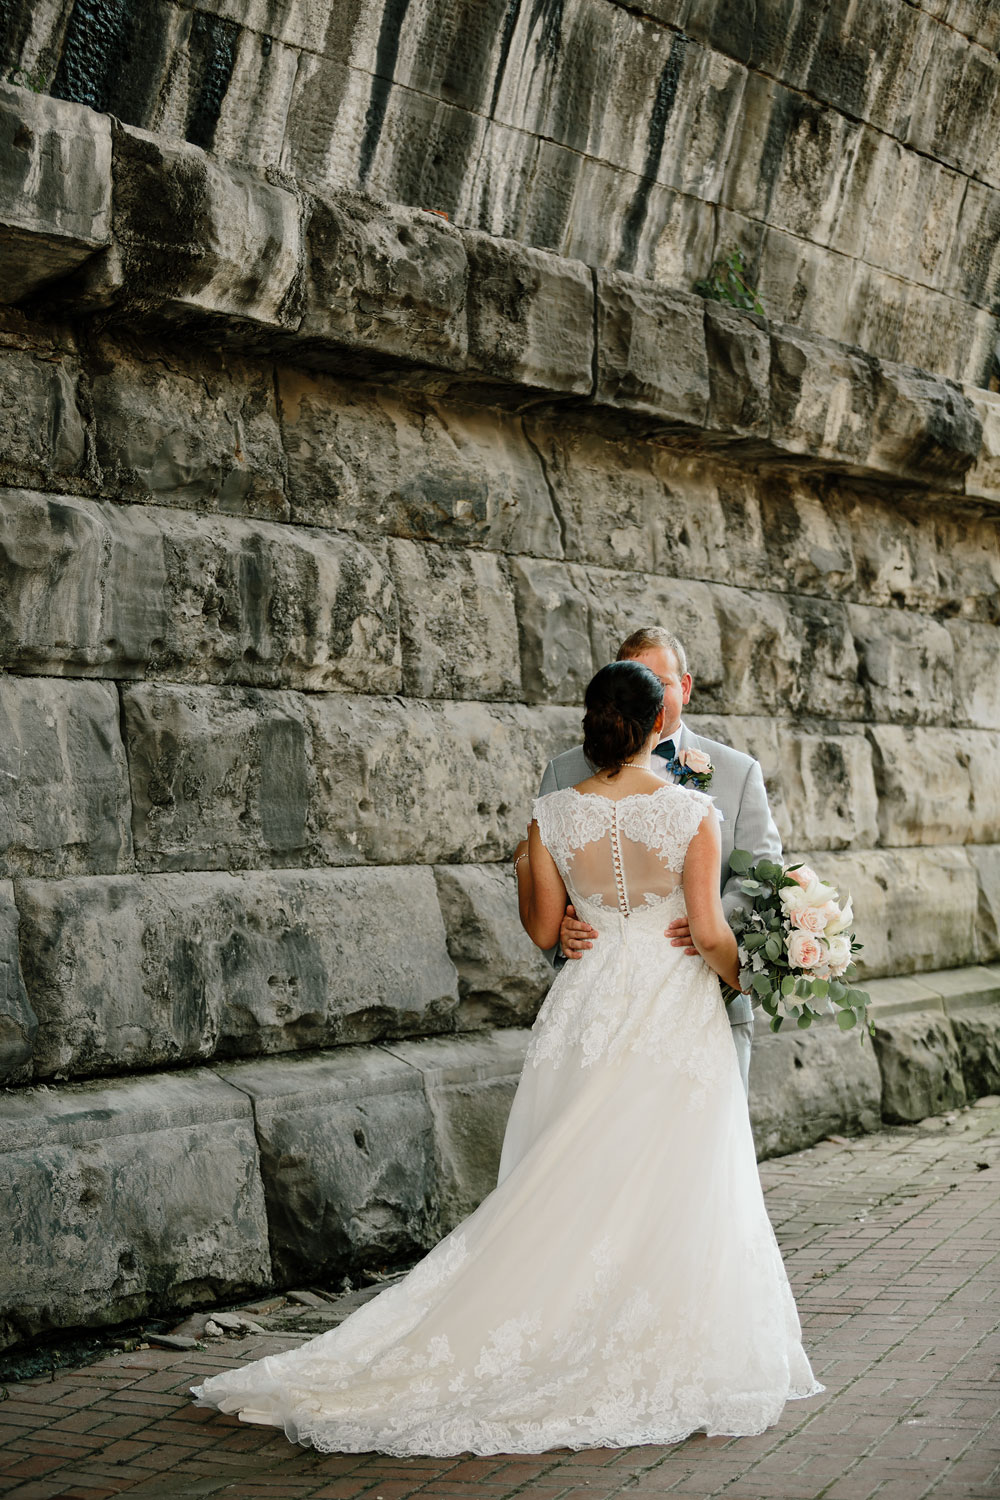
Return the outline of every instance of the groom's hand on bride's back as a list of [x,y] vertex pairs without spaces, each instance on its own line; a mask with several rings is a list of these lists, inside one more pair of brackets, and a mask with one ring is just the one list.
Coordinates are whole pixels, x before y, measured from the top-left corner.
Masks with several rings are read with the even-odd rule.
[[566,909],[560,929],[560,947],[563,955],[568,959],[579,959],[585,951],[593,947],[593,942],[598,936],[597,930],[577,917],[574,906],[570,904]]
[[689,920],[686,916],[672,921],[665,931],[665,935],[674,947],[683,947],[686,955],[691,956],[698,956],[698,949],[694,946],[690,930]]

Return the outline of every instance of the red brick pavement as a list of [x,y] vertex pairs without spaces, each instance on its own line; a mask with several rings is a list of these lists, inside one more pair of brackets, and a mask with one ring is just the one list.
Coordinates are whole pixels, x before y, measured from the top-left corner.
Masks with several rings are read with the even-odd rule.
[[768,1203],[797,1297],[808,1351],[827,1392],[811,1401],[789,1404],[777,1426],[756,1439],[692,1438],[674,1447],[446,1460],[322,1454],[292,1445],[273,1429],[252,1428],[190,1404],[186,1388],[198,1378],[301,1342],[301,1336],[256,1336],[186,1355],[150,1349],[8,1388],[0,1404],[0,1500],[196,1500],[200,1497],[281,1500],[605,1500],[622,1495],[676,1500],[940,1500],[999,1500],[1000,1488],[1000,1101],[981,1103],[951,1118],[842,1144],[830,1143],[761,1166]]

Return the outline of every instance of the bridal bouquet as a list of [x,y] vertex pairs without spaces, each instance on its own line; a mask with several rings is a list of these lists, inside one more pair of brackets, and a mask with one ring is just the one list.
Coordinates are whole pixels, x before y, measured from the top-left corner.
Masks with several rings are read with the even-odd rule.
[[854,917],[850,899],[841,905],[839,893],[806,865],[786,867],[765,859],[754,865],[750,853],[736,849],[729,860],[730,870],[740,878],[740,889],[752,899],[749,910],[737,910],[730,920],[738,942],[741,987],[755,995],[771,1020],[771,1029],[777,1032],[785,1019],[794,1020],[799,1028],[806,1028],[821,1014],[821,1007],[836,1014],[838,1026],[845,1031],[857,1024],[874,1035],[874,1026],[868,1015],[870,996],[850,984],[857,975],[852,956],[862,948],[850,928]]

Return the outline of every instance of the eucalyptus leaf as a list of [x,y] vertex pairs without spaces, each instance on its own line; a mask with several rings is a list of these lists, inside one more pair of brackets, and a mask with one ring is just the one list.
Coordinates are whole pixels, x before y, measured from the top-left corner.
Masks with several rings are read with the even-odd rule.
[[794,975],[786,974],[781,982],[781,994],[786,997],[792,994],[794,990],[795,984]]
[[770,1022],[770,1029],[774,1032],[779,1031],[783,1023],[784,1017],[780,1015],[775,1015]]
[[744,874],[752,868],[753,864],[752,856],[748,851],[735,848],[729,859],[729,867],[735,874]]
[[837,1015],[837,1025],[843,1031],[850,1029],[855,1025],[856,1019],[853,1010],[847,1009],[841,1009]]
[[775,962],[779,957],[781,952],[781,946],[780,941],[773,936],[768,938],[765,944],[765,953],[768,958]]
[[771,993],[771,982],[769,977],[764,973],[758,973],[754,975],[752,983],[753,990],[762,997]]
[[798,1018],[797,1025],[799,1029],[806,1029],[811,1025],[814,1018],[813,1012],[806,1008]]

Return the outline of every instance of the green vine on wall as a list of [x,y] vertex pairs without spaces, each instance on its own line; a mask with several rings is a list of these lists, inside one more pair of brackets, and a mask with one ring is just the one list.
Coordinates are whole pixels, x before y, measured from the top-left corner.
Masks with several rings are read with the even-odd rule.
[[43,70],[39,69],[34,72],[30,72],[22,68],[15,68],[8,76],[8,81],[13,85],[26,88],[36,93],[43,93],[46,88],[46,76]]
[[748,283],[746,270],[741,253],[738,249],[733,249],[728,255],[714,261],[707,277],[694,283],[694,291],[705,298],[726,303],[741,310],[750,311],[763,315],[765,311],[757,293]]

